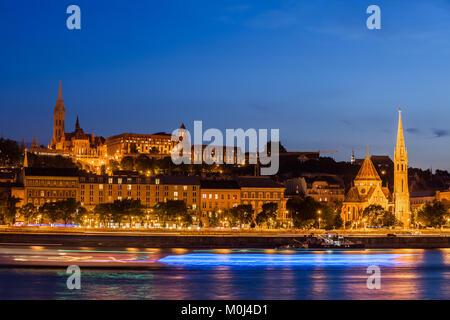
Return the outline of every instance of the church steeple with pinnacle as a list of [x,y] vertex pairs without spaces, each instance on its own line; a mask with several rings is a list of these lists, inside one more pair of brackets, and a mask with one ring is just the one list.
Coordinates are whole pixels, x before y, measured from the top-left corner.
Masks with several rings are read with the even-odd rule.
[[64,101],[62,98],[62,84],[60,79],[59,88],[58,99],[56,102],[54,109],[54,118],[53,131],[53,135],[51,143],[51,148],[53,149],[57,148],[57,144],[61,142],[63,138],[65,131],[65,110]]
[[408,158],[404,140],[401,109],[399,108],[399,115],[396,148],[394,154],[394,191],[395,213],[396,219],[403,223],[403,227],[409,227],[410,221],[410,204],[409,200],[408,177]]

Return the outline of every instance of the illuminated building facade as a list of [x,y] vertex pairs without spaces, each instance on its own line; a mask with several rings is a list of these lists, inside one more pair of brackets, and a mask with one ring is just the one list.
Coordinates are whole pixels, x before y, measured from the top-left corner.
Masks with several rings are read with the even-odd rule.
[[382,207],[386,210],[394,213],[397,220],[405,226],[409,226],[410,222],[410,199],[408,185],[408,180],[407,153],[404,140],[401,113],[399,108],[399,115],[396,146],[394,154],[394,194],[390,193],[388,188],[382,185],[382,181],[369,156],[369,150],[354,181],[354,185],[351,187],[344,200],[341,214],[345,223],[350,222],[355,226],[362,226],[362,214],[365,208],[371,205],[378,205]]
[[140,134],[126,133],[108,137],[105,142],[106,148],[106,153],[115,159],[120,159],[125,156],[131,155],[144,154],[152,157],[165,156],[169,156],[175,144],[175,142],[171,140],[171,134],[160,132],[162,133],[150,134]]
[[72,198],[77,199],[79,185],[78,180],[78,174],[76,169],[58,168],[32,168],[25,167],[23,173],[24,195],[24,203],[31,203],[36,206],[41,206],[47,202],[53,202]]

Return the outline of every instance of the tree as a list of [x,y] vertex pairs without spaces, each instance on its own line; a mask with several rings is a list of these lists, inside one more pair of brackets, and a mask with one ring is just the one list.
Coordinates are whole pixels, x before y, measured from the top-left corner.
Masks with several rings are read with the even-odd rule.
[[208,223],[209,227],[218,227],[220,225],[220,221],[218,217],[216,212],[214,212],[209,216],[208,217]]
[[230,209],[225,211],[224,213],[224,217],[226,217],[228,222],[231,224],[229,225],[233,227],[235,226],[239,226],[243,224],[250,224],[253,220],[253,215],[254,211],[251,204],[246,204],[248,205],[239,205]]
[[98,220],[105,226],[109,226],[112,219],[113,204],[111,203],[101,203],[97,205],[96,205],[94,209],[94,213],[98,215]]
[[9,196],[7,200],[6,206],[5,215],[3,220],[8,224],[14,224],[15,222],[16,215],[18,210],[17,203],[18,203],[22,200],[19,198],[17,198],[13,196]]
[[123,170],[127,170],[132,171],[134,167],[134,159],[132,157],[128,156],[122,158],[120,164]]
[[169,200],[166,202],[160,202],[155,205],[153,209],[157,216],[159,220],[164,222],[169,221],[176,221],[183,226],[187,226],[192,224],[192,216],[188,212],[186,204],[183,200]]
[[269,202],[271,203],[264,203],[262,207],[262,211],[256,216],[255,221],[256,224],[261,227],[265,225],[269,228],[273,227],[276,221],[276,213],[278,209],[278,204],[273,202]]
[[30,220],[36,218],[38,214],[38,211],[36,207],[31,203],[28,203],[24,205],[19,209],[19,213],[27,220],[27,223],[30,223]]
[[111,171],[115,171],[120,169],[120,165],[118,161],[114,160],[110,160],[109,162],[109,166],[111,170]]
[[339,211],[335,216],[334,223],[335,224],[333,224],[336,229],[338,229],[342,228],[343,224],[343,220]]
[[318,213],[322,208],[321,204],[316,201],[310,197],[303,198],[299,197],[295,197],[288,200],[286,205],[288,210],[292,213],[292,216],[294,227],[299,228],[310,228],[315,224],[318,219]]
[[144,155],[140,155],[136,160],[136,165],[135,163],[136,169],[136,170],[140,172],[144,172],[148,171],[152,169],[153,163],[151,160],[151,159]]
[[76,163],[70,158],[59,155],[53,156],[37,155],[31,152],[27,153],[28,162],[30,167],[37,167],[60,168],[80,168],[80,164]]
[[81,219],[78,215],[82,212],[85,212],[85,208],[83,208],[79,202],[72,198],[53,202],[48,202],[43,205],[40,210],[50,221],[52,223],[62,219],[66,226],[69,222],[73,222],[74,220],[81,221]]
[[385,226],[392,226],[398,224],[398,222],[395,217],[393,213],[386,210],[380,205],[370,205],[363,210],[362,216],[365,221],[365,225],[382,227]]
[[426,203],[423,207],[418,210],[417,213],[416,221],[420,223],[421,225],[429,227],[440,227],[446,223],[445,217],[448,212],[442,202],[435,201],[431,203]]
[[11,165],[20,163],[23,158],[23,153],[17,142],[13,140],[8,139],[0,138],[0,164],[6,164]]

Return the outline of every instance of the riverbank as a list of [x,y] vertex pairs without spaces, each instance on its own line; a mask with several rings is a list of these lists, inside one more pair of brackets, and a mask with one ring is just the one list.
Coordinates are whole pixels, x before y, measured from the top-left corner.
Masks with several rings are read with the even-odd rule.
[[[164,232],[160,231],[144,232],[112,231],[58,230],[0,230],[0,243],[11,245],[49,245],[71,247],[117,247],[144,248],[205,248],[209,249],[226,248],[260,248],[271,249],[298,241],[302,242],[311,232],[292,231],[284,232],[268,232],[254,231],[242,232],[221,230],[217,231],[180,231]],[[450,235],[446,233],[438,234],[435,230],[434,234],[411,235],[406,232],[398,232],[395,236],[379,233],[345,233],[349,240],[363,243],[367,249],[390,249],[413,248],[417,249],[450,248]]]

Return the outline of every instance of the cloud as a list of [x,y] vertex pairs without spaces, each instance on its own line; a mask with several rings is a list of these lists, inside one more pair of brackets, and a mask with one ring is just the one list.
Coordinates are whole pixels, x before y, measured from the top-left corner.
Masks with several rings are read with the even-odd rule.
[[342,120],[342,121],[345,125],[349,126],[353,125],[351,124],[353,123],[347,120]]
[[411,134],[415,134],[418,135],[422,134],[421,130],[417,128],[409,128],[405,130],[407,131],[407,132]]
[[434,138],[438,138],[448,136],[450,135],[450,131],[442,129],[432,129],[433,135],[434,133]]

